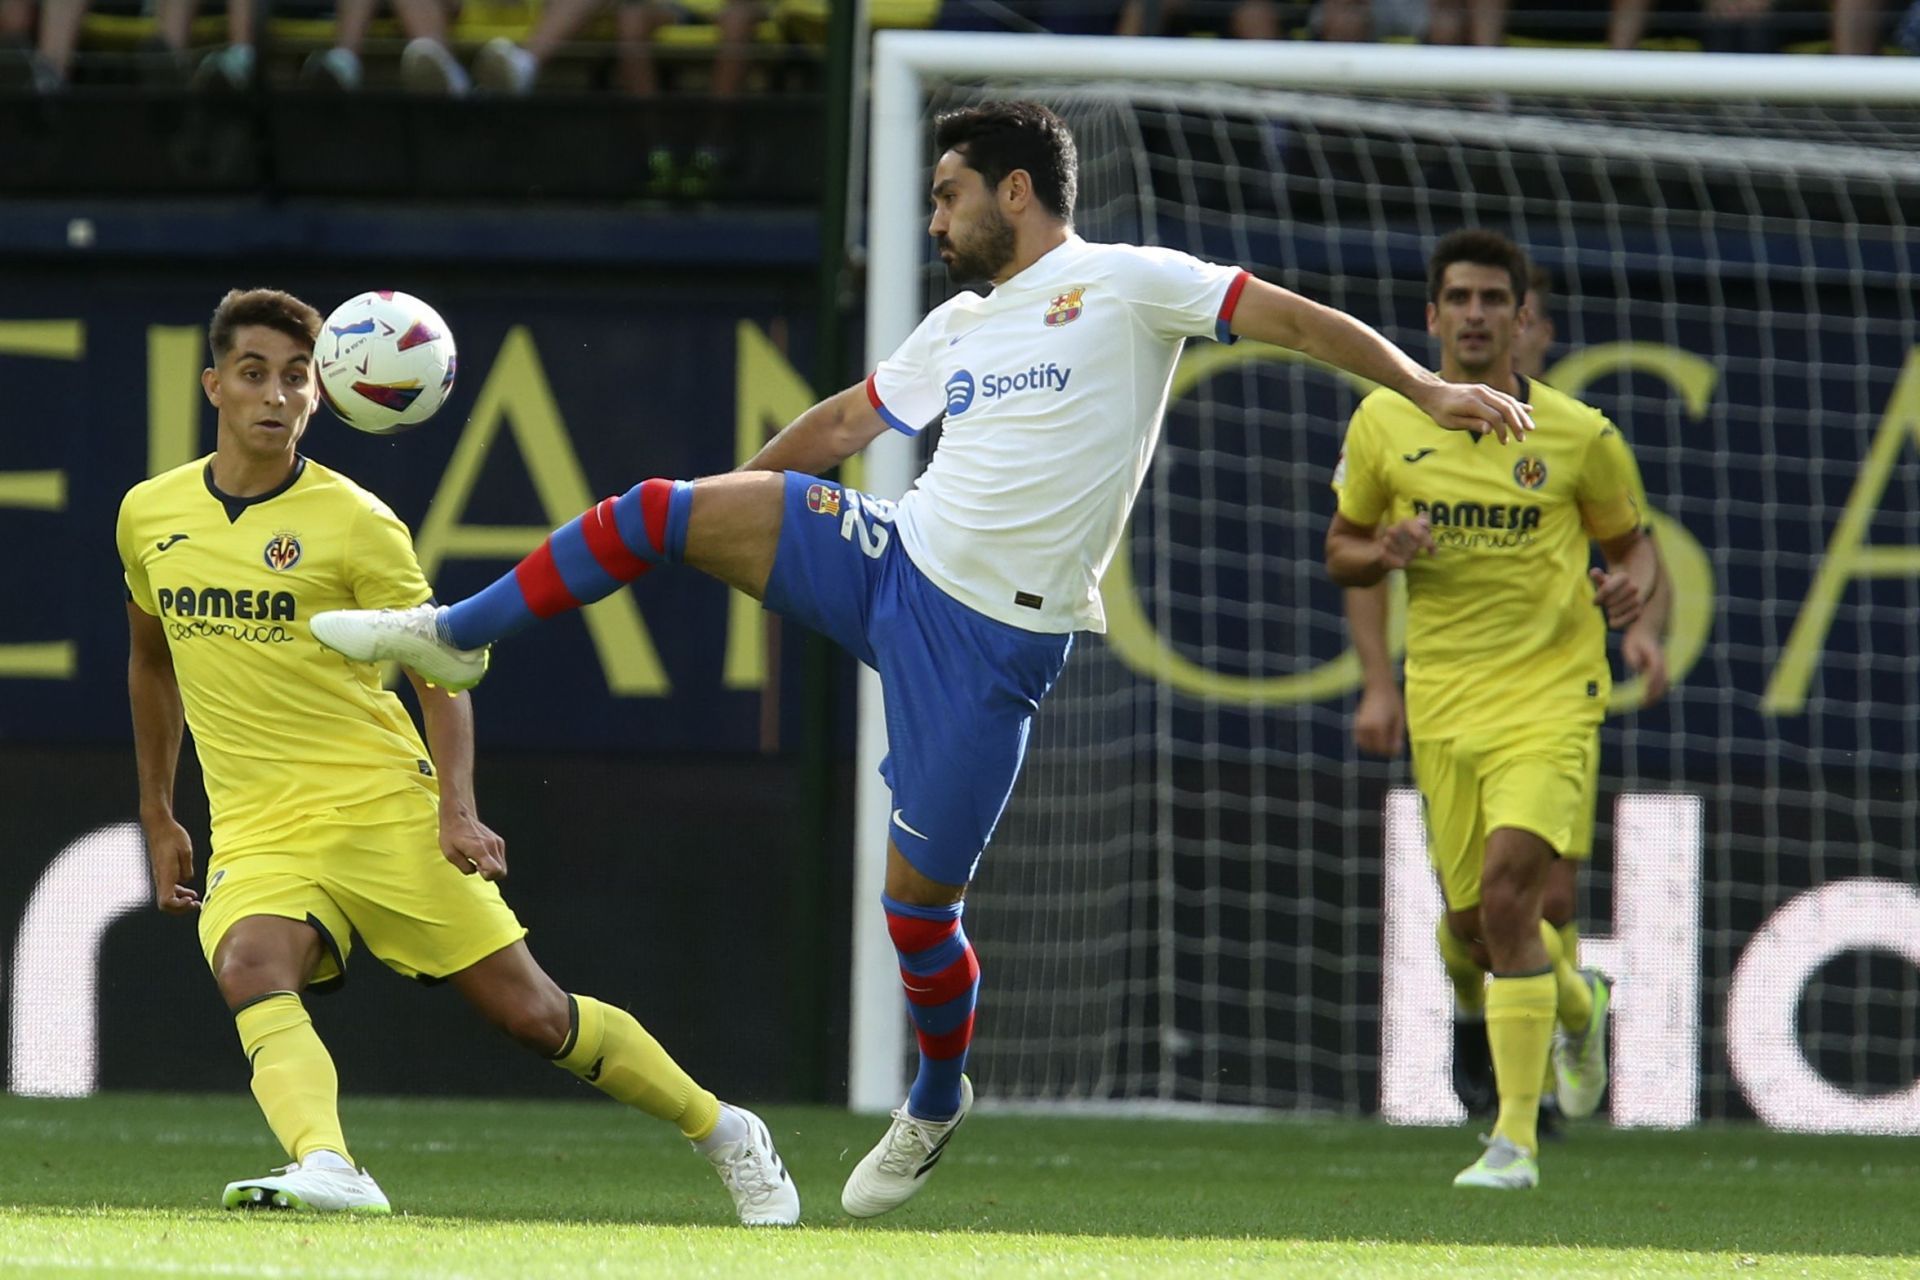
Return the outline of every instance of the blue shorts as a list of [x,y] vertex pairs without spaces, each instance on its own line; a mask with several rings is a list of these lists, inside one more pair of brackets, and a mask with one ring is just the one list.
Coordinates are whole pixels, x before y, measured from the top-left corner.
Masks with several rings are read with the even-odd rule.
[[893,525],[893,504],[801,473],[788,472],[778,553],[764,593],[766,607],[828,636],[881,675],[889,747],[880,770],[892,793],[889,835],[905,858],[924,875],[941,884],[966,885],[1006,806],[1025,754],[1033,714],[1062,669],[1073,640],[1071,634],[1029,632],[987,617],[942,592],[911,562]]

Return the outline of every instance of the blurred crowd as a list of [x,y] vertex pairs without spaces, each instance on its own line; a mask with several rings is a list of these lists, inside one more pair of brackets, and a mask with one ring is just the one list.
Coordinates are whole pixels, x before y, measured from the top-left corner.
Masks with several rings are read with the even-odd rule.
[[[631,95],[652,96],[686,81],[720,99],[747,91],[790,51],[818,41],[832,0],[376,0],[228,0],[223,24],[198,14],[199,0],[0,0],[0,88],[57,91],[75,77],[76,51],[99,45],[105,80],[120,72],[207,89],[243,88],[253,80],[262,14],[270,14],[274,43],[306,49],[296,75],[308,87],[352,91],[369,83],[369,44],[377,48],[381,82],[431,94],[528,93],[537,87],[608,88]],[[1567,0],[941,0],[873,0],[869,15],[876,26],[1263,39],[1377,40],[1480,45],[1532,43],[1749,51],[1920,52],[1920,0],[1612,0],[1609,5]],[[591,74],[554,75],[557,66],[592,63]]]
[[[612,92],[638,99],[700,95],[714,141],[653,154],[648,161],[655,194],[698,195],[710,191],[724,164],[725,102],[754,92],[815,89],[831,0],[226,0],[225,13],[200,13],[201,0],[0,0],[0,93],[58,94],[72,84],[145,84],[153,87],[234,92],[269,84],[335,92],[379,89],[438,95]],[[1920,0],[1389,0],[868,0],[872,26],[1257,40],[1389,41],[1483,45],[1521,44],[1860,54],[1920,52]]]

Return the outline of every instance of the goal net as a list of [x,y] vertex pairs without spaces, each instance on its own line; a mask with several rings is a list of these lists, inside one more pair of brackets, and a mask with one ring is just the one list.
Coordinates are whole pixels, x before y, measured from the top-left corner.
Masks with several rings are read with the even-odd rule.
[[[1914,214],[1920,205],[1920,88],[1894,89],[1869,63],[1828,60],[1293,46],[1251,61],[1243,47],[1021,37],[956,44],[887,36],[877,64],[874,179],[924,192],[931,115],[983,97],[1039,97],[1072,123],[1083,155],[1078,229],[1088,238],[1166,245],[1230,263],[1363,318],[1426,359],[1424,256],[1438,236],[1465,224],[1505,230],[1552,276],[1546,380],[1607,412],[1635,448],[1678,599],[1670,644],[1676,689],[1654,710],[1619,705],[1605,726],[1597,853],[1581,881],[1580,918],[1591,956],[1621,975],[1616,1120],[1668,1124],[1746,1115],[1803,1128],[1920,1129],[1914,1081],[1920,936],[1920,707],[1920,469]],[[1446,1120],[1447,993],[1430,943],[1438,900],[1424,876],[1408,766],[1358,756],[1348,730],[1357,672],[1320,554],[1341,432],[1365,387],[1275,350],[1189,344],[1158,456],[1105,589],[1111,632],[1084,637],[1036,724],[1027,770],[970,896],[968,923],[985,975],[971,1071],[983,1097],[1007,1102],[1167,1104],[1386,1112],[1395,1119]],[[872,223],[876,331],[949,295],[939,264],[914,245],[909,271],[879,259],[920,229],[924,206],[875,200]],[[922,140],[908,177],[879,149],[909,122],[886,78],[890,55],[918,59],[910,123]],[[894,1085],[909,1058],[897,1031],[853,1046],[889,1058]]]

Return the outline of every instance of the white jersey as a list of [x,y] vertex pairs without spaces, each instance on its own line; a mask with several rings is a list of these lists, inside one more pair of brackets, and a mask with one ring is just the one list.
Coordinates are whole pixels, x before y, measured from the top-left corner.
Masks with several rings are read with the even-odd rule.
[[1232,342],[1228,326],[1248,273],[1161,248],[1089,243],[1075,235],[986,296],[966,291],[935,309],[867,381],[869,400],[891,426],[912,435],[944,413],[943,435],[927,468],[898,505],[895,526],[913,563],[941,590],[981,613],[1029,632],[1105,631],[1105,616],[1098,590],[1155,450],[1176,364],[1186,338],[1205,335]]

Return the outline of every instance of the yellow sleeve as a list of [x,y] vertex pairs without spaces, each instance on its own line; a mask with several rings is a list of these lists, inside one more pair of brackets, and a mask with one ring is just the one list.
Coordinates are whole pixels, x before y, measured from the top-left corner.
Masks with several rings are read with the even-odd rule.
[[407,527],[383,503],[371,501],[356,518],[349,544],[346,570],[357,606],[365,609],[413,607],[430,599],[433,594],[423,575]]
[[1344,448],[1332,482],[1338,500],[1337,511],[1352,523],[1368,527],[1376,526],[1389,509],[1391,497],[1383,478],[1383,470],[1379,463],[1377,434],[1363,404],[1351,419]]
[[1590,537],[1603,541],[1618,537],[1644,525],[1644,490],[1636,463],[1619,430],[1603,419],[1603,426],[1590,443],[1583,461],[1577,492],[1583,523]]
[[136,550],[140,536],[134,527],[135,520],[130,510],[132,496],[131,491],[121,502],[116,523],[116,544],[123,568],[123,576],[128,597],[145,612],[157,616],[159,612],[145,567]]

